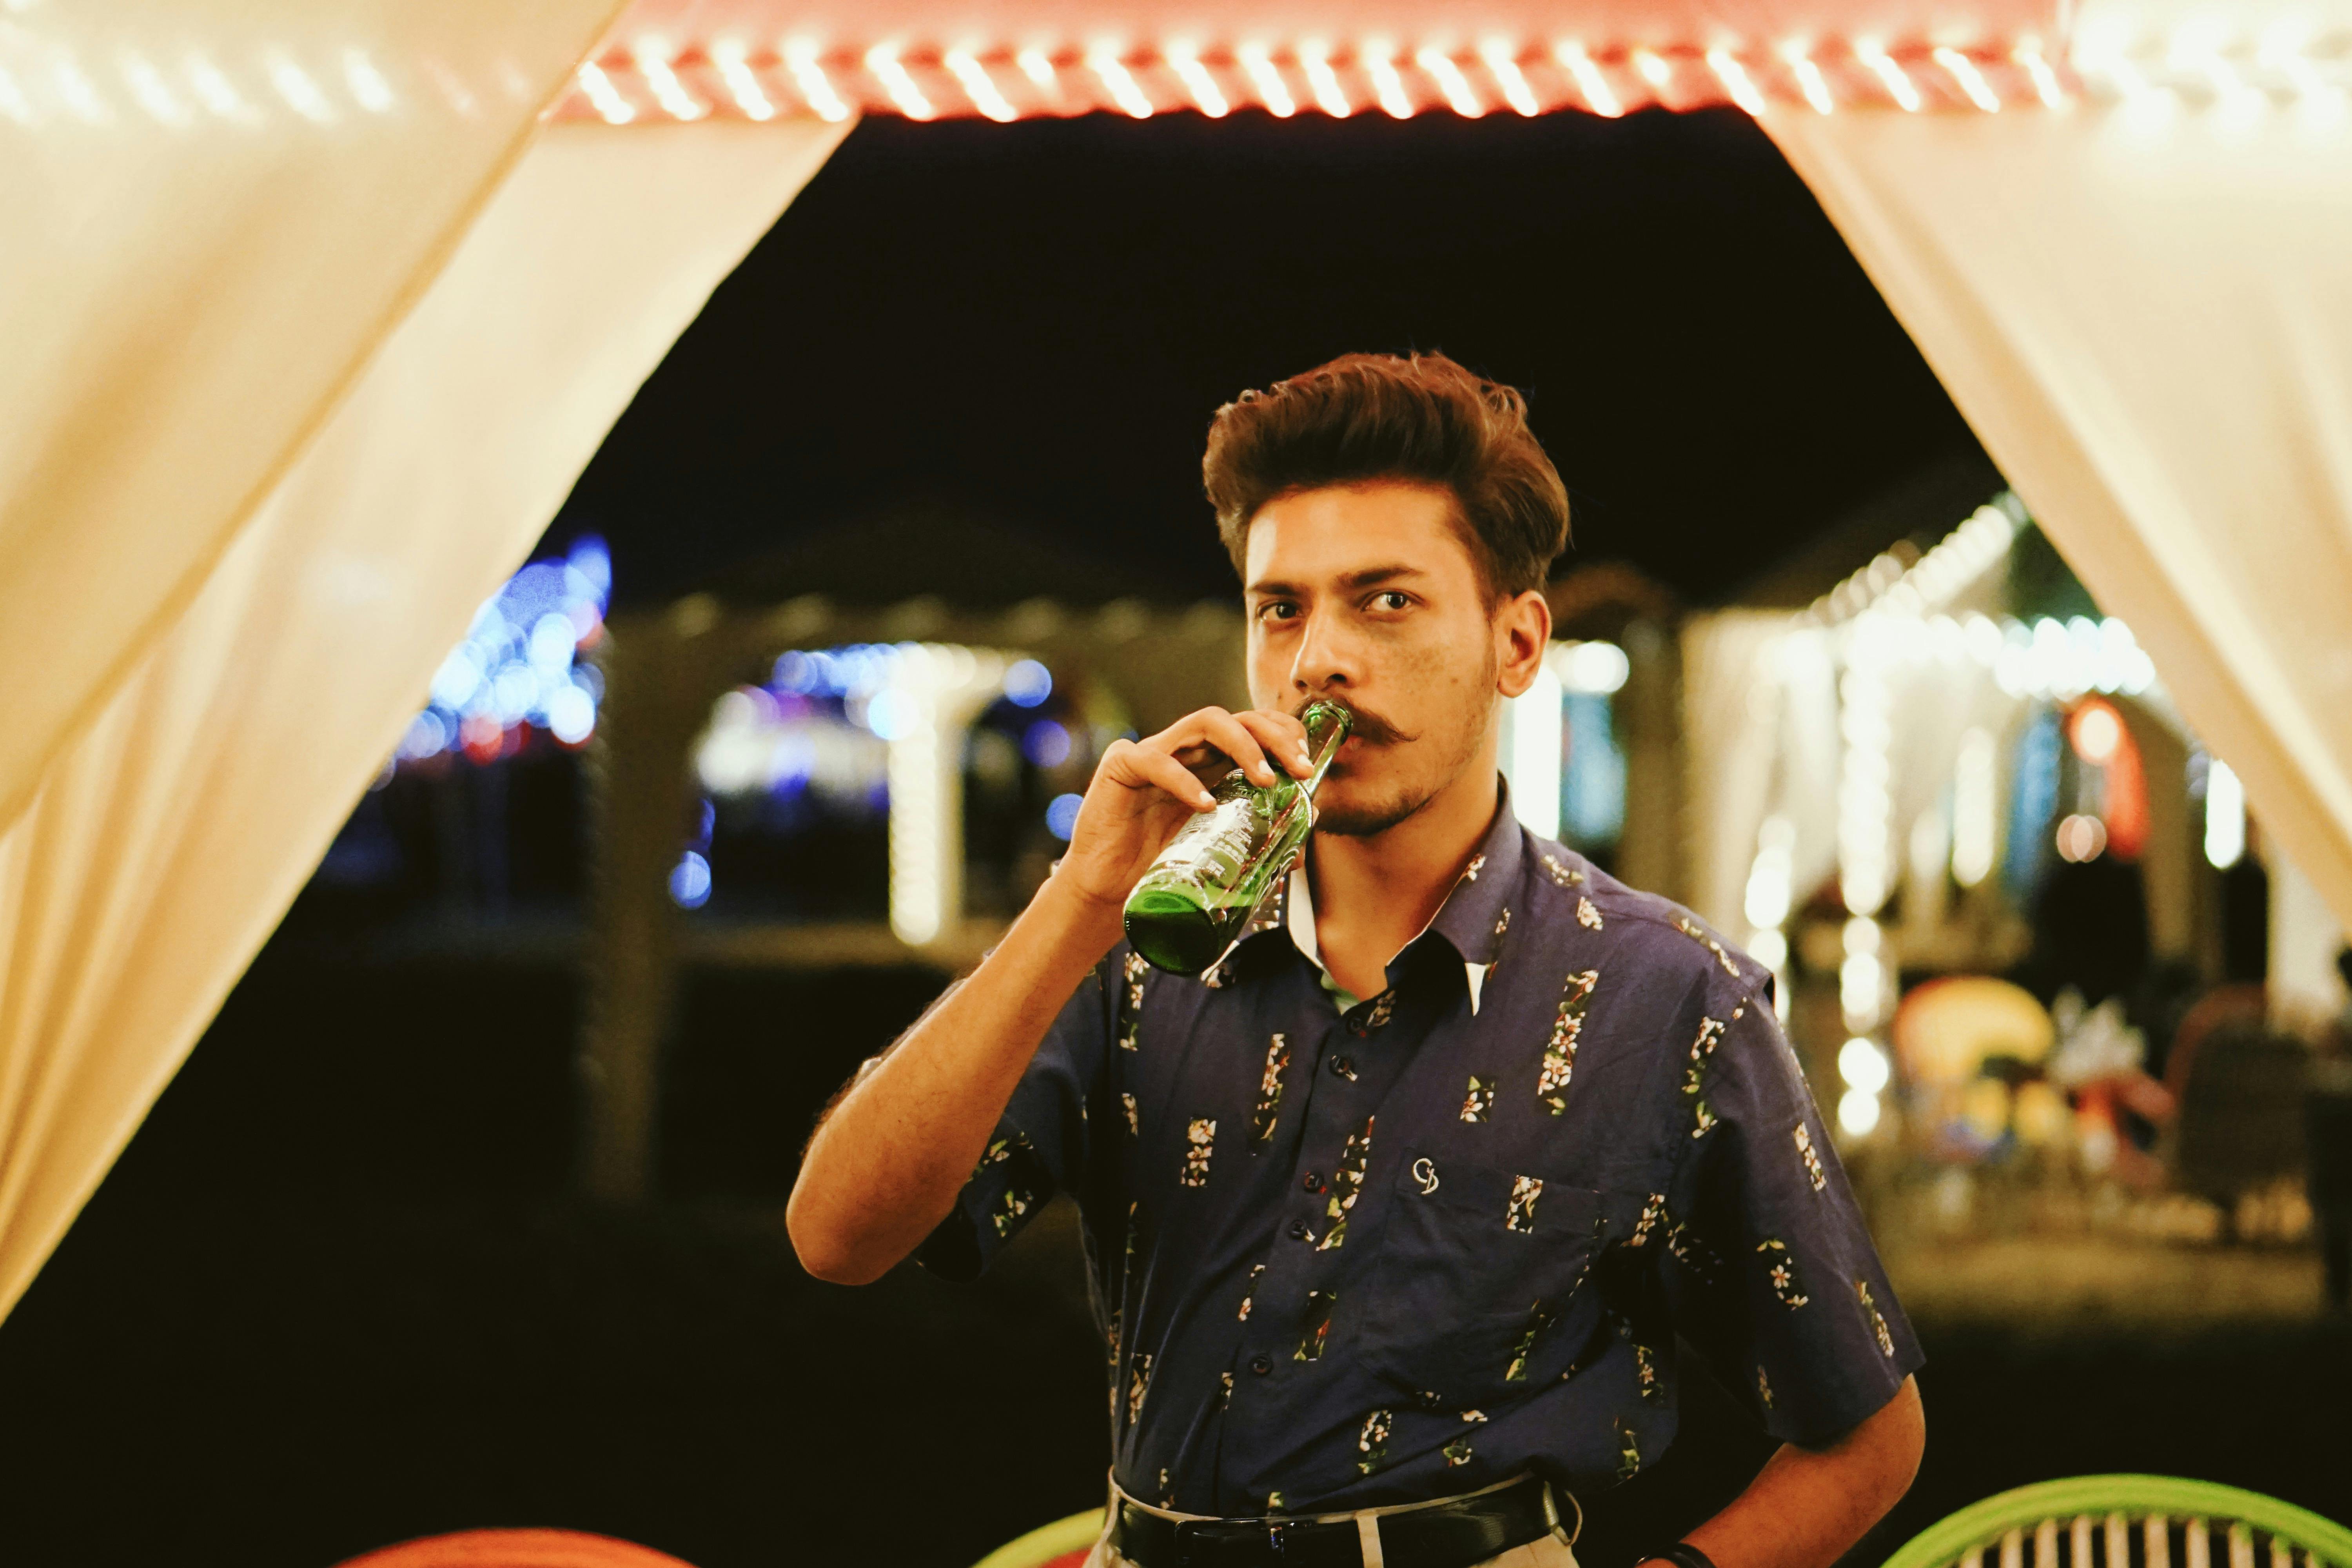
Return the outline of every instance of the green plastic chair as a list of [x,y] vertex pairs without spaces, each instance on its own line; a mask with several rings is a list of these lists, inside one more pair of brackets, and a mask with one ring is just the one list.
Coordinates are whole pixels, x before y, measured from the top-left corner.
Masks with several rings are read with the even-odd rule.
[[2261,1494],[2210,1482],[2148,1475],[2116,1474],[2072,1478],[2028,1485],[1978,1502],[1929,1527],[1888,1557],[1883,1568],[2352,1568],[2352,1531],[2308,1510]]
[[1103,1528],[1105,1510],[1100,1507],[1042,1526],[996,1549],[976,1564],[974,1568],[1040,1568],[1071,1553],[1089,1551]]

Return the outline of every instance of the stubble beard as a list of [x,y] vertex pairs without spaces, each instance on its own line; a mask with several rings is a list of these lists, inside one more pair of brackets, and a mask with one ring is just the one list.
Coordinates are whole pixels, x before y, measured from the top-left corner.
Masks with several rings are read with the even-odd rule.
[[1426,805],[1436,792],[1433,788],[1419,795],[1349,810],[1328,809],[1319,813],[1315,825],[1317,832],[1340,837],[1366,838],[1376,837],[1409,819]]
[[[1459,728],[1450,728],[1442,738],[1425,730],[1420,738],[1404,742],[1436,763],[1425,781],[1406,782],[1386,800],[1344,805],[1335,802],[1328,805],[1319,801],[1315,831],[1339,837],[1371,838],[1397,826],[1418,814],[1463,772],[1475,754],[1484,735],[1484,718],[1471,718]],[[1490,651],[1479,689],[1492,693],[1498,666]],[[1465,715],[1478,712],[1475,702],[1460,708]]]

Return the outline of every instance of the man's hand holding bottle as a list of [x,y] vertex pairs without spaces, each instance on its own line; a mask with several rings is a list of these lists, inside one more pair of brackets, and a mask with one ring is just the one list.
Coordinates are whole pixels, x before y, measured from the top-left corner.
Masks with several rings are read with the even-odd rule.
[[1114,742],[1105,752],[1089,784],[1055,880],[1113,920],[1146,870],[1192,816],[1213,805],[1210,787],[1237,766],[1253,784],[1270,787],[1283,773],[1302,779],[1313,773],[1305,725],[1293,714],[1261,710],[1238,712],[1209,706],[1149,737]]

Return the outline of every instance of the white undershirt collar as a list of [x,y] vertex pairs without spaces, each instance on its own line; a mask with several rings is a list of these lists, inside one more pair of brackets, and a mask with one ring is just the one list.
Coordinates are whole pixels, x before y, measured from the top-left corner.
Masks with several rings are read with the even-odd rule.
[[[1342,987],[1321,961],[1307,865],[1303,856],[1289,872],[1285,892],[1285,916],[1287,931],[1295,946],[1317,968],[1324,989],[1330,994],[1343,1014],[1362,1001]],[[1478,1012],[1484,983],[1492,965],[1465,961],[1465,972],[1471,1013],[1475,1016]],[[1426,933],[1436,918],[1435,914],[1404,946],[1409,946]],[[1387,965],[1382,965],[1385,981]]]

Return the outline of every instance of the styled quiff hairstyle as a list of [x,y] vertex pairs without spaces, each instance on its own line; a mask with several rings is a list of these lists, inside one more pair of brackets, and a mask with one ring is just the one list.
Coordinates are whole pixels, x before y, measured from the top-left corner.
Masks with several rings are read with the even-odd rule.
[[1237,573],[1245,574],[1246,540],[1252,521],[1261,507],[1286,494],[1338,485],[1391,479],[1444,487],[1454,498],[1454,521],[1493,599],[1543,588],[1552,563],[1569,543],[1569,505],[1564,485],[1528,425],[1526,399],[1513,388],[1482,379],[1444,354],[1385,355],[1348,354],[1260,392],[1250,390],[1219,410],[1211,426],[1203,464],[1203,486]]

